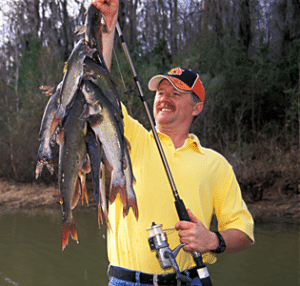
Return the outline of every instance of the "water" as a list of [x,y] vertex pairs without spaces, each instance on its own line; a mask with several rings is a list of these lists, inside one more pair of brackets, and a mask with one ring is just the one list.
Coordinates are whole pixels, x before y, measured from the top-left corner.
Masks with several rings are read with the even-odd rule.
[[64,285],[107,285],[107,278],[106,271],[108,263],[107,260],[105,239],[103,237],[105,230],[98,230],[97,217],[94,210],[75,210],[75,220],[80,243],[77,245],[75,241],[69,239],[69,244],[63,252],[61,248],[60,234],[61,228],[61,212],[58,210],[53,212],[37,211],[30,213],[24,212],[6,213],[0,214],[0,285],[20,285],[24,286],[29,285],[53,285],[57,286]]
[[[60,210],[45,211],[37,210],[30,212],[19,211],[15,212],[4,212],[0,214],[0,286],[13,285],[31,286],[40,285],[107,285],[108,281],[106,273],[107,265],[106,245],[104,237],[105,229],[98,229],[95,209],[76,209],[74,214],[80,243],[78,246],[75,241],[70,241],[66,249],[62,253],[60,238],[61,216]],[[209,267],[210,274],[214,286],[254,286],[266,285],[279,286],[283,285],[287,286],[300,285],[300,225],[287,223],[256,224],[256,244],[249,249],[240,253],[219,255],[217,263]]]

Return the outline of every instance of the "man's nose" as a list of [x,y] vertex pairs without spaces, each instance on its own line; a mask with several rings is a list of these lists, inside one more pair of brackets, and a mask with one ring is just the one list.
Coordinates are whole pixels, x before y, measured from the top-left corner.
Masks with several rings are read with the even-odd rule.
[[172,96],[170,92],[165,92],[158,97],[162,100],[166,100],[171,98]]

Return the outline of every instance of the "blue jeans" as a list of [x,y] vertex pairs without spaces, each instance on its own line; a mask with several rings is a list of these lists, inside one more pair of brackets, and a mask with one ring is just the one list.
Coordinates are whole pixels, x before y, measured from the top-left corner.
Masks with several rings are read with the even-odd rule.
[[[140,272],[136,272],[136,282],[127,281],[116,278],[108,275],[109,277],[109,282],[108,286],[153,286],[153,284],[141,284],[140,281],[140,275],[139,277]],[[197,277],[193,279],[193,281],[188,285],[191,286],[202,286],[202,283],[201,283],[199,278]],[[160,284],[159,284],[159,286],[165,286]],[[173,286],[178,286],[176,285],[175,285]],[[109,268],[108,271],[109,273]]]

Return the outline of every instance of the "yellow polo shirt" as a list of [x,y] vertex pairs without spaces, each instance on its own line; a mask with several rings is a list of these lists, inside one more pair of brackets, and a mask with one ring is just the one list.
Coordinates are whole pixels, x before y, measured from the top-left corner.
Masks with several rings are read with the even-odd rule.
[[[160,265],[155,255],[155,251],[151,251],[149,246],[147,229],[152,223],[161,224],[163,229],[173,228],[179,220],[175,207],[173,194],[154,139],[152,132],[148,132],[142,125],[128,115],[127,110],[123,107],[125,130],[125,136],[131,144],[131,159],[136,182],[133,186],[135,191],[139,212],[139,220],[136,219],[131,209],[126,217],[123,217],[123,207],[119,194],[116,201],[109,206],[109,219],[111,228],[108,232],[108,257],[111,264],[117,266],[148,273],[174,272],[174,268],[163,270]],[[232,168],[225,158],[213,150],[201,147],[199,140],[192,133],[181,148],[175,149],[171,140],[166,134],[158,133],[180,197],[184,202],[187,208],[209,229],[213,213],[217,215],[219,231],[224,231],[231,228],[238,229],[244,232],[254,241],[253,228],[253,220],[241,196],[241,192]],[[176,259],[181,271],[195,266],[192,255],[181,249]],[[171,250],[180,244],[178,234],[175,232],[168,234],[168,240]],[[203,255],[204,263],[212,263],[216,261],[215,255],[207,253]]]

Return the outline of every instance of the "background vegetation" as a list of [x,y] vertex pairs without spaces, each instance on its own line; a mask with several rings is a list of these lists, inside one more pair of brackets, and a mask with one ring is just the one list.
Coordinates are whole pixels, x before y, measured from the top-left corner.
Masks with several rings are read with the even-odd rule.
[[[296,0],[235,0],[231,1],[209,0],[120,0],[119,21],[131,51],[131,55],[145,94],[151,107],[154,94],[148,91],[147,84],[150,77],[158,73],[164,73],[174,66],[183,66],[191,68],[199,73],[206,90],[205,108],[194,124],[192,131],[198,135],[203,145],[213,148],[225,155],[233,166],[243,189],[254,200],[261,200],[264,190],[269,188],[279,194],[295,195],[300,193],[299,155],[300,113],[300,2]],[[13,0],[1,5],[2,19],[0,61],[0,177],[25,182],[33,182],[37,151],[39,145],[38,136],[40,121],[48,99],[38,88],[42,85],[56,86],[63,78],[63,66],[78,38],[73,31],[84,23],[85,11],[90,2],[86,0],[27,0],[21,1]],[[128,107],[130,113],[148,128],[148,124],[141,102],[135,95],[136,91],[122,94],[133,86],[132,76],[119,42],[116,37],[112,72],[112,76],[118,85],[122,100]],[[39,180],[49,183],[56,182],[56,176],[51,177],[46,169]]]

